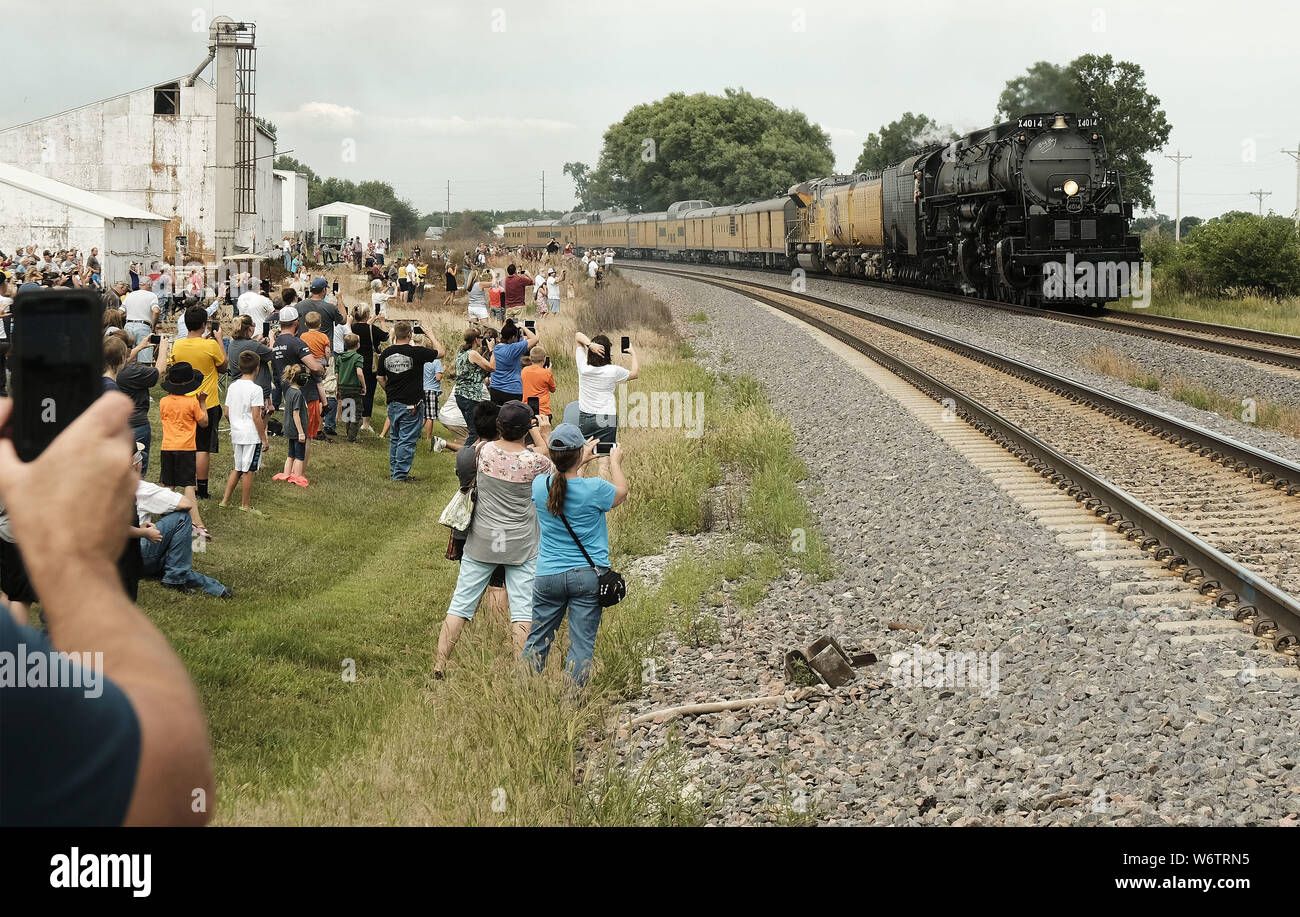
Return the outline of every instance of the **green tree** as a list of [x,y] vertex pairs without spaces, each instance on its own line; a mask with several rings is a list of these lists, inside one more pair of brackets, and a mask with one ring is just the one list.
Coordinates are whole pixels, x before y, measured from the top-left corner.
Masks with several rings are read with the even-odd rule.
[[588,179],[579,198],[587,209],[613,205],[646,211],[662,210],[677,200],[703,198],[719,204],[780,195],[792,185],[813,176],[829,174],[834,165],[828,135],[796,109],[780,109],[772,102],[739,89],[727,89],[724,95],[674,93],[656,102],[636,106],[605,132],[602,151],[595,171],[583,175]]
[[1186,256],[1203,278],[1208,292],[1219,295],[1235,291],[1257,291],[1265,295],[1277,297],[1300,294],[1300,242],[1289,219],[1276,215],[1261,217],[1254,214],[1235,212],[1204,222],[1185,240]]
[[281,154],[274,160],[274,169],[297,172],[307,175],[309,186],[319,183],[321,179],[310,167],[300,162],[292,156]]
[[928,116],[906,112],[899,119],[881,127],[879,134],[873,133],[869,134],[854,168],[856,172],[878,171],[898,162],[916,150],[937,143],[945,143],[958,137],[950,126],[941,126]]
[[577,199],[576,209],[581,210],[596,209],[599,205],[593,204],[589,196],[589,188],[592,177],[590,167],[585,163],[577,161],[573,162],[566,162],[563,167],[563,174],[570,176],[573,181],[575,195]]
[[1164,146],[1168,139],[1171,127],[1157,97],[1146,89],[1144,70],[1136,63],[1114,60],[1111,55],[1084,54],[1063,67],[1044,62],[1033,64],[1024,75],[1008,81],[998,100],[998,116],[1003,119],[1035,111],[1071,111],[1098,115],[1111,159],[1111,167],[1119,171],[1126,196],[1149,209],[1155,204],[1151,189],[1152,169],[1146,157]]

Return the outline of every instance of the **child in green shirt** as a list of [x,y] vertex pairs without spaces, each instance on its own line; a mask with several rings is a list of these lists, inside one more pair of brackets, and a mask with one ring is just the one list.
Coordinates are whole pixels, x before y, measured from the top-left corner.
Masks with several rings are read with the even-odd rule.
[[366,393],[365,377],[362,369],[363,359],[359,351],[360,340],[358,335],[351,333],[344,335],[345,351],[336,358],[336,366],[338,388],[339,420],[346,423],[347,441],[356,442],[360,427],[363,399]]

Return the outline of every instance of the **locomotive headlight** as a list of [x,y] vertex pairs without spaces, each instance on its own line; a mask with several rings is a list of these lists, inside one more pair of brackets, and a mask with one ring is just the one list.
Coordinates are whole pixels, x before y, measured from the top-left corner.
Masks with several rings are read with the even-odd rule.
[[1079,192],[1079,186],[1077,182],[1073,180],[1067,180],[1063,186],[1063,190],[1066,196],[1073,196]]

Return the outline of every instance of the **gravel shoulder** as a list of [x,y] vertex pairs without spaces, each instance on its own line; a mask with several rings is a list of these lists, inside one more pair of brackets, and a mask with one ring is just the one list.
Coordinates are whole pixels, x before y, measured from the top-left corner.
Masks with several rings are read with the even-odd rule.
[[[838,566],[834,578],[813,584],[792,574],[777,581],[752,613],[724,614],[721,643],[700,648],[671,644],[644,698],[630,706],[633,715],[678,704],[767,694],[782,687],[780,654],[827,633],[877,654],[882,663],[861,671],[858,686],[796,704],[696,717],[633,729],[621,752],[632,763],[660,750],[674,733],[685,753],[689,790],[708,802],[709,823],[936,824],[1300,824],[1300,775],[1295,768],[1300,682],[1275,678],[1227,679],[1218,670],[1244,666],[1244,655],[1223,645],[1173,646],[1150,610],[1127,609],[1112,596],[1111,583],[1054,539],[985,476],[868,379],[798,328],[739,294],[678,279],[627,272],[670,305],[703,364],[718,372],[754,375],[793,426],[799,455],[811,469],[807,493]],[[986,664],[980,682],[909,687],[887,684],[891,653],[973,654]],[[688,319],[701,311],[709,317],[702,325]],[[1070,329],[1052,325],[1058,341]]]
[[[844,283],[809,275],[806,280],[807,293],[859,306],[948,335],[1068,377],[1150,408],[1156,409],[1300,463],[1300,440],[1241,421],[1196,408],[1153,391],[1137,388],[1088,368],[1081,361],[1088,353],[1104,346],[1164,377],[1175,373],[1238,398],[1268,398],[1292,405],[1300,404],[1300,380],[1259,364],[1167,344],[1129,334],[1092,329],[1053,320],[933,298],[902,290],[887,290]],[[709,267],[707,271],[771,286],[781,285],[780,274]],[[673,265],[686,270],[701,270],[693,266]]]

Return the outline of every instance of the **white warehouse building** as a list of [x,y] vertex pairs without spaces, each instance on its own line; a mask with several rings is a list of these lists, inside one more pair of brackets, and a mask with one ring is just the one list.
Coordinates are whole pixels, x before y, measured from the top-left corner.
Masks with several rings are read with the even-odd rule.
[[115,199],[93,193],[0,162],[0,240],[5,248],[34,244],[40,249],[56,250],[74,247],[87,256],[94,247],[99,249],[104,284],[127,279],[129,266],[133,261],[148,264],[163,257],[163,240],[167,219]]
[[308,222],[308,180],[306,174],[285,170],[273,170],[281,190],[282,236],[293,239],[309,231]]
[[[0,129],[0,161],[159,215],[165,218],[163,257],[212,261],[239,253],[259,253],[278,243],[283,235],[281,181],[273,174],[274,138],[255,118],[255,56],[254,25],[219,17],[212,21],[208,55],[192,73],[16,126]],[[211,83],[198,76],[214,62],[215,80]]]
[[391,215],[367,206],[337,201],[308,210],[308,230],[318,242],[349,240],[359,236],[363,245],[382,239],[391,239]]

